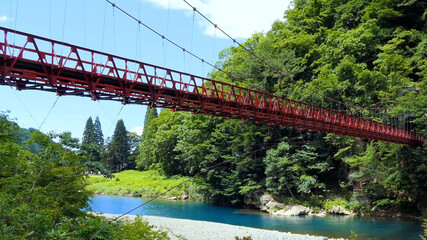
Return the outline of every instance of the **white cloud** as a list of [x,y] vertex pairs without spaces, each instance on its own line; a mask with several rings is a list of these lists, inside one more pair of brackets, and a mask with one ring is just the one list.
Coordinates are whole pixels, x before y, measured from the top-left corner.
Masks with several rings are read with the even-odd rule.
[[0,17],[0,22],[6,22],[8,19],[8,17],[4,15],[3,15],[1,16]]
[[[290,4],[290,0],[186,0],[209,19],[230,35],[235,38],[247,38],[257,32],[266,32],[271,29],[271,26],[274,21],[283,19],[284,13],[288,8]],[[176,10],[183,10],[191,13],[192,9],[182,0],[144,0],[142,1],[150,2],[162,8]],[[215,33],[215,28],[204,19],[199,16],[198,17],[199,24],[203,27],[206,34],[213,36]],[[219,37],[227,37],[220,33],[217,29],[216,36]]]
[[138,126],[134,128],[130,131],[133,132],[139,135],[142,135],[144,127],[145,126]]

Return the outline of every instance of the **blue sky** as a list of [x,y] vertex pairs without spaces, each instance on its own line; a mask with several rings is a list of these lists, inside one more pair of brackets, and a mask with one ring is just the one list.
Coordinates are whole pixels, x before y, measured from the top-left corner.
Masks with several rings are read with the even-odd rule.
[[[6,27],[114,54],[198,75],[205,76],[212,69],[168,43],[138,24],[103,0],[3,0],[0,6],[0,26]],[[181,0],[114,0],[117,5],[140,19],[145,23],[192,52],[212,63],[218,60],[218,53],[225,48],[233,46],[233,42],[222,35],[197,14],[193,15],[193,11]],[[104,136],[112,136],[117,119],[123,119],[128,130],[142,130],[146,106],[136,105],[124,105],[122,112],[118,115],[122,106],[120,102],[104,101],[93,101],[89,98],[64,96],[60,97],[41,128],[43,132],[53,131],[58,132],[71,131],[74,137],[81,137],[87,118],[99,116],[104,134]],[[274,21],[282,19],[284,11],[289,7],[289,1],[277,0],[189,0],[189,2],[239,41],[242,42],[256,32],[267,32]],[[0,111],[10,110],[9,116],[14,119],[22,127],[27,128],[31,127],[38,128],[46,117],[57,99],[56,94],[47,92],[27,90],[19,91],[6,86],[0,86]]]

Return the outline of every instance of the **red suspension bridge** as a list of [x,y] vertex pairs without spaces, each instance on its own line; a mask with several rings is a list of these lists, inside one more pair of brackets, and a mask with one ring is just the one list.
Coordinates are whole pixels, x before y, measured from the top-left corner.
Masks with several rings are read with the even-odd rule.
[[184,111],[213,116],[222,116],[231,119],[238,119],[272,125],[285,126],[313,131],[357,137],[365,139],[391,142],[416,146],[422,145],[426,139],[412,131],[387,124],[377,122],[334,110],[259,91],[253,90],[222,82],[105,53],[22,32],[0,27],[0,85],[10,85],[19,90],[30,89],[55,92],[59,95],[69,95],[90,97],[94,100],[112,100],[119,101],[125,104],[138,104]]

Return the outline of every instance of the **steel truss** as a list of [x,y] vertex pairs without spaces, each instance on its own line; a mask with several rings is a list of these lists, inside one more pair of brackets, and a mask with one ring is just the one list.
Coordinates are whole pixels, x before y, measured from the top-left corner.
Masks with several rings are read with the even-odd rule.
[[422,145],[425,139],[414,132],[394,126],[377,122],[352,115],[347,114],[343,111],[333,110],[271,94],[242,87],[202,77],[85,48],[5,28],[0,27],[0,85],[12,85],[18,90],[31,89],[55,92],[59,95],[69,95],[90,97],[94,100],[111,100],[120,101],[125,104],[138,104],[210,115],[268,124],[355,137],[365,139],[391,142],[415,146]]

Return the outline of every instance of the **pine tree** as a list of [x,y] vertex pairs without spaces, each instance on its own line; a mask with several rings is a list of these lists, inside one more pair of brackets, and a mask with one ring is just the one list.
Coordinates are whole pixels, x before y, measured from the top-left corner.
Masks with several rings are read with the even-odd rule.
[[122,119],[120,119],[117,123],[111,142],[108,148],[109,154],[110,155],[108,164],[110,169],[113,170],[122,171],[126,167],[129,162],[130,154],[130,150],[129,137]]
[[86,122],[85,128],[83,134],[82,147],[83,147],[87,146],[95,141],[94,129],[94,125],[91,117],[90,116]]
[[98,116],[97,116],[94,123],[93,128],[94,126],[94,139],[96,144],[100,147],[104,145],[104,140],[101,125],[100,121]]
[[83,138],[82,142],[81,149],[82,150],[84,155],[87,157],[89,162],[99,162],[100,160],[101,150],[103,143],[103,137],[100,123],[98,117],[97,117],[94,125],[93,121],[91,117],[89,117],[86,123],[86,125],[83,134]]

